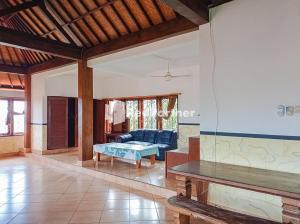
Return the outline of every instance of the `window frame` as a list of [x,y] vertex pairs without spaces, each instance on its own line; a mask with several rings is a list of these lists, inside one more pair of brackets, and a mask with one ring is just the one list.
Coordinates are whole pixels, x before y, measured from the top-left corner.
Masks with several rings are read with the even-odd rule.
[[[8,129],[8,133],[6,134],[0,134],[0,137],[4,137],[19,136],[23,136],[24,134],[24,132],[16,133],[14,133],[14,115],[18,115],[18,113],[15,113],[13,107],[14,101],[23,101],[24,103],[24,108],[25,106],[26,107],[25,103],[25,99],[24,98],[16,97],[0,97],[0,100],[7,100],[8,102],[8,112],[9,120]],[[24,120],[26,119],[25,114],[26,116],[25,109],[25,107],[24,109]],[[24,125],[25,127],[25,123],[24,121]]]
[[[181,94],[167,94],[167,95],[147,96],[140,97],[142,96],[136,97],[129,97],[105,99],[106,100],[109,102],[109,101],[118,100],[125,102],[126,105],[127,103],[127,101],[137,101],[138,103],[138,114],[139,112],[138,121],[138,127],[139,129],[143,129],[144,127],[144,115],[143,117],[144,109],[144,100],[156,100],[156,107],[157,112],[161,110],[162,100],[165,99],[169,98],[171,96],[176,96],[177,100],[177,110],[178,112],[179,104],[179,95]],[[163,130],[163,121],[159,119],[156,119],[156,128],[159,130]],[[174,130],[178,132],[179,123],[179,119],[177,115],[177,128],[178,129]],[[125,108],[125,112],[127,116],[127,112]]]

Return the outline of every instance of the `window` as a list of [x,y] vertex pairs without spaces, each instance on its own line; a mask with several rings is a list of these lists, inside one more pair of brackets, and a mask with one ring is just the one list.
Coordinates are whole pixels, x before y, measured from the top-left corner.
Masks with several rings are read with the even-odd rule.
[[130,126],[129,129],[130,131],[138,129],[138,124],[139,120],[138,115],[138,102],[137,100],[134,100],[130,101],[126,101],[126,117],[129,118],[129,122]]
[[143,100],[143,128],[148,129],[156,129],[157,127],[156,117],[157,113],[157,104],[156,99],[152,99],[154,100]]
[[[162,119],[162,129],[166,129],[177,130],[178,126],[177,112],[178,106],[178,99],[176,99],[176,102],[173,110],[172,111],[170,118],[166,120],[167,119]],[[167,98],[163,99],[162,100],[162,110],[163,112],[167,112],[168,105],[169,103],[169,99]]]
[[14,101],[13,102],[13,133],[16,134],[24,133],[25,115],[24,116],[25,105],[24,101],[16,100]]
[[25,104],[23,100],[11,99],[1,99],[0,102],[0,135],[5,136],[16,135],[25,133],[24,132],[25,118],[25,114],[24,112],[25,108]]
[[9,131],[8,122],[8,100],[0,100],[0,135],[8,135]]
[[[129,131],[135,130],[140,128],[149,129],[168,129],[177,131],[178,127],[178,95],[164,95],[162,96],[154,96],[136,97],[113,99],[115,100],[120,100],[126,103],[126,118],[129,119]],[[172,109],[171,116],[167,119],[160,118],[160,113],[163,112],[169,117],[168,108]],[[109,102],[113,100],[111,99],[105,99]]]

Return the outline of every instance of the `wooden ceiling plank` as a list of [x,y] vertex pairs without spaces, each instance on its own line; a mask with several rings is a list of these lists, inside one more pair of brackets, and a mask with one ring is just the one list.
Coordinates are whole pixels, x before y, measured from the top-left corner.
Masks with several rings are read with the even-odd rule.
[[129,34],[124,36],[120,38],[85,50],[82,57],[89,59],[110,54],[135,47],[153,42],[171,37],[177,35],[184,33],[193,31],[198,29],[199,27],[182,17],[177,17],[179,18],[154,26],[149,28],[138,32]]
[[160,9],[160,8],[156,0],[152,0],[152,1],[154,5],[162,20],[162,21],[166,21],[168,19],[166,18],[165,17],[161,10]]
[[13,66],[9,65],[0,64],[0,72],[10,73],[17,74],[27,74],[27,70],[26,67],[17,66]]
[[1,17],[17,13],[17,12],[30,8],[37,6],[41,1],[42,0],[32,0],[34,1],[27,2],[20,4],[18,4],[14,6],[6,8],[0,10],[0,17]]
[[133,14],[132,12],[129,8],[127,4],[127,3],[122,0],[120,0],[126,9],[130,16],[133,20],[137,26],[140,31],[142,28],[136,18]]
[[24,86],[19,74],[17,76],[19,81],[22,88],[24,89]]
[[[47,33],[52,30],[50,25],[49,25],[45,19],[46,18],[48,18],[48,20],[51,20],[47,17],[42,18],[41,15],[38,14],[38,11],[37,11],[33,9],[28,9],[29,12],[30,10],[31,17],[35,23],[35,25],[36,23],[41,30],[42,30],[43,34],[46,33]],[[60,33],[54,32],[50,35],[49,34],[50,39],[56,40],[62,42],[68,42],[67,38],[63,35],[60,35]],[[44,15],[43,12],[40,6],[40,11],[39,11],[42,15],[43,16],[45,16],[45,12]],[[71,43],[72,45],[72,42]]]
[[119,12],[115,7],[113,3],[111,6],[113,11],[119,19],[125,28],[128,34],[129,32],[130,34],[130,29],[126,23],[122,18],[122,17]]
[[71,30],[67,27],[65,27],[61,26],[63,22],[62,21],[59,15],[56,13],[48,2],[47,0],[44,0],[40,6],[41,9],[44,13],[55,26],[65,37],[69,42],[70,43],[79,46],[81,46],[81,43]]
[[9,80],[11,87],[12,88],[15,86],[13,84],[9,73],[7,73],[7,76]]
[[[102,32],[103,32],[107,39],[107,40],[111,40],[111,38],[109,34],[107,32],[104,27],[98,20],[96,17],[95,13],[94,13],[90,15],[92,16],[92,17],[96,23],[100,28]],[[90,11],[91,9],[88,7],[90,6],[86,4],[88,3],[83,1],[82,4],[86,11]]]
[[163,0],[166,4],[170,6],[175,11],[179,14],[192,22],[197,25],[201,25],[209,22],[209,13],[208,6],[203,4],[201,1],[197,0]]
[[[86,22],[86,24],[97,39],[99,43],[105,42],[109,39],[108,38],[103,32],[102,28],[99,24],[94,16],[94,14],[90,14],[90,15],[84,18],[84,19]],[[75,6],[74,4],[74,7],[79,15],[86,13],[88,11],[89,11],[83,2],[79,2],[79,0]]]
[[140,8],[150,24],[151,24],[152,27],[154,24],[152,20],[142,4],[141,4],[140,0],[136,0],[136,2]]
[[[97,41],[97,40],[93,33],[91,33],[89,29],[86,25],[85,21],[82,19],[78,19],[80,20],[75,20],[77,21],[73,23],[80,31],[86,40],[89,47],[94,45]],[[67,0],[61,1],[62,0],[58,0],[56,1],[60,3],[60,5],[66,13],[71,19],[71,21],[77,18],[78,18],[78,14],[74,9],[73,5]]]
[[[119,36],[122,36],[122,34],[118,28],[116,26],[109,16],[103,6],[101,9],[99,9],[102,13],[102,14],[107,21],[110,25],[115,31]],[[102,6],[97,2],[99,1],[96,1],[98,0],[94,1],[97,6],[98,7]]]
[[87,47],[91,45],[91,44],[89,41],[85,36],[81,29],[77,27],[75,23],[68,23],[73,20],[72,19],[71,15],[67,12],[61,3],[61,2],[56,0],[56,1],[47,2],[52,6],[53,12],[57,14],[60,19],[61,17],[62,22],[63,22],[61,26],[65,29],[70,29],[70,30],[78,40],[78,43],[76,42],[77,44],[82,43],[81,44],[77,46],[83,47],[81,46]]
[[13,46],[18,48],[29,49],[35,51],[42,52],[57,56],[62,57],[73,59],[81,59],[81,48],[68,45],[68,44],[63,43],[53,40],[46,39],[22,32],[21,32],[3,27],[0,27],[0,42],[4,45],[8,45]]

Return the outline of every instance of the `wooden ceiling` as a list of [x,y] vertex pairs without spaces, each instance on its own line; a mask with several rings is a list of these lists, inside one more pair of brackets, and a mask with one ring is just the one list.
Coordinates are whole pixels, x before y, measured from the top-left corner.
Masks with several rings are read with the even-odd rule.
[[[1,0],[0,5],[0,76],[8,77],[12,80],[19,80],[15,74],[31,74],[51,68],[74,62],[79,59],[89,59],[172,36],[198,29],[199,24],[208,23],[208,11],[209,7],[224,3],[230,0]],[[10,85],[15,82],[1,81],[6,79],[0,77],[0,82]],[[23,86],[22,81],[16,82],[16,86]]]

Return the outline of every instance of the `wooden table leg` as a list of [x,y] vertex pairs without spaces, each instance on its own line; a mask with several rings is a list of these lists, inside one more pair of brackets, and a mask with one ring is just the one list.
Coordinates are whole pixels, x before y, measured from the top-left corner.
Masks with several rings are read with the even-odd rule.
[[[187,177],[177,175],[176,178],[176,183],[177,197],[178,199],[183,198],[191,199],[192,191],[192,186],[191,179]],[[182,214],[179,213],[179,223],[182,224],[189,224],[190,222],[190,216],[189,216]]]
[[141,160],[136,160],[136,167],[137,169],[141,168]]
[[151,165],[154,165],[155,163],[155,155],[151,155],[150,158]]
[[208,202],[208,197],[209,183],[205,181],[197,181],[196,184],[197,200],[202,203],[205,204],[209,203]]
[[283,223],[294,224],[300,224],[300,201],[298,200],[290,199],[286,198],[282,198],[282,203],[283,203],[282,207],[283,209],[282,213]]
[[102,154],[97,152],[96,154],[96,158],[98,159],[96,159],[99,163],[100,161],[101,155]]
[[112,155],[111,160],[111,166],[113,166],[114,161],[114,157]]

